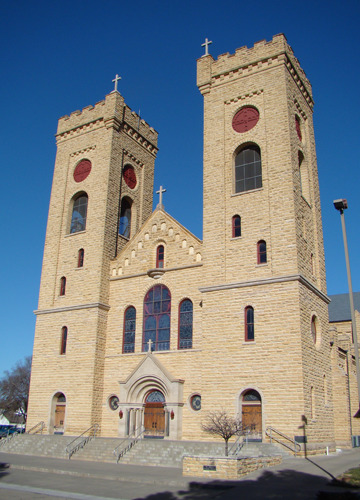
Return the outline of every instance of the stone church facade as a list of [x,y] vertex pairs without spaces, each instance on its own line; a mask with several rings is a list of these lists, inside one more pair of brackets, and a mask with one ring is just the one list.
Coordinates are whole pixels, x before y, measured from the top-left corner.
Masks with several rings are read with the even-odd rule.
[[204,99],[203,240],[197,238],[167,213],[161,202],[152,212],[154,168],[158,133],[127,106],[117,89],[106,96],[105,100],[58,120],[57,152],[47,228],[35,338],[27,427],[44,420],[47,432],[75,435],[98,423],[102,437],[124,437],[142,430],[144,435],[177,440],[209,440],[200,426],[210,412],[222,409],[232,416],[239,415],[252,437],[265,440],[268,425],[292,437],[306,435],[309,449],[319,450],[341,444],[350,446],[352,434],[360,434],[348,410],[333,394],[341,392],[354,377],[339,363],[337,336],[329,331],[323,239],[313,122],[313,101],[311,85],[283,34],[262,42],[214,58],[208,54],[197,60],[197,85]]

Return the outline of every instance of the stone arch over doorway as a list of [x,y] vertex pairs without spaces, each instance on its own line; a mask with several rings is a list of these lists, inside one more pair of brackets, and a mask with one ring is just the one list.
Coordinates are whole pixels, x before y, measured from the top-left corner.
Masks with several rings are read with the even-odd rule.
[[[125,381],[120,381],[119,402],[119,415],[124,416],[119,421],[118,431],[120,436],[132,435],[144,425],[149,435],[151,430],[155,437],[160,437],[177,440],[181,439],[182,427],[183,388],[184,380],[175,379],[159,361],[152,352],[149,352]],[[158,396],[159,401],[151,401],[151,394]]]
[[65,432],[66,416],[66,397],[63,392],[57,391],[52,397],[51,402],[50,419],[49,428],[49,432],[55,434],[62,434]]
[[253,388],[248,388],[243,390],[240,394],[239,407],[243,428],[247,433],[249,440],[258,441],[262,441],[263,427],[263,406],[262,397],[259,391]]

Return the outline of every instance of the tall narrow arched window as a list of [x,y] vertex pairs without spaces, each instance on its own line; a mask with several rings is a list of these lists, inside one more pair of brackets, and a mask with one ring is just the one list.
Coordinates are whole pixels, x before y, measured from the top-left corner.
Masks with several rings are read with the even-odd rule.
[[66,326],[63,326],[61,332],[61,338],[60,351],[60,355],[62,355],[66,354],[67,336],[68,330]]
[[123,347],[123,353],[127,353],[134,352],[135,348],[135,341],[136,319],[136,311],[135,307],[131,306],[126,309],[124,317],[124,324]]
[[127,198],[123,198],[121,202],[120,216],[119,225],[119,235],[124,236],[124,237],[129,239],[130,238],[131,230],[131,201]]
[[88,197],[86,193],[81,193],[74,198],[70,230],[70,233],[74,233],[86,230],[86,224],[88,201]]
[[233,238],[240,237],[241,235],[241,219],[239,215],[234,215],[232,219],[232,236]]
[[61,279],[60,284],[60,295],[63,296],[65,295],[66,289],[66,277],[63,276]]
[[143,351],[148,351],[150,346],[152,351],[166,350],[170,349],[170,324],[171,302],[171,295],[169,289],[164,285],[156,285],[147,292],[144,301],[144,317],[143,340]]
[[245,341],[254,341],[254,310],[252,306],[247,306],[245,309]]
[[257,244],[257,264],[263,264],[267,262],[267,254],[266,243],[264,240],[260,240]]
[[192,348],[193,324],[193,302],[189,299],[185,299],[180,303],[179,310],[179,343],[178,345],[179,349],[188,349]]
[[76,267],[83,267],[84,263],[84,249],[79,249],[78,254],[78,266]]
[[156,268],[164,268],[164,247],[163,245],[159,245],[157,248],[156,253]]
[[262,176],[261,157],[260,148],[255,145],[248,145],[241,150],[236,156],[235,161],[235,193],[243,192],[263,187],[262,186]]

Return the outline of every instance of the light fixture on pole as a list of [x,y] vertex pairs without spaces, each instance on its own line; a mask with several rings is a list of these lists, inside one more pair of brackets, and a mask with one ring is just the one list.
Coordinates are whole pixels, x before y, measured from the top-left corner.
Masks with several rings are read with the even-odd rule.
[[347,274],[349,293],[349,297],[351,314],[352,326],[352,333],[355,353],[356,369],[357,378],[358,398],[359,408],[355,414],[353,418],[360,418],[360,376],[359,355],[356,324],[355,316],[353,295],[351,275],[349,258],[347,240],[345,221],[344,210],[348,208],[347,199],[338,199],[333,201],[335,209],[340,212],[342,229],[344,246],[346,264]]

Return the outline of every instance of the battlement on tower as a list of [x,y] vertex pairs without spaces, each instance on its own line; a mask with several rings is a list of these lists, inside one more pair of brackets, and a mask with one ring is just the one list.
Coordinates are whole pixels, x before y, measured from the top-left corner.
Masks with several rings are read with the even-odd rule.
[[256,43],[250,48],[244,46],[237,49],[234,54],[227,53],[219,55],[216,61],[211,55],[200,57],[197,62],[197,85],[202,93],[206,93],[210,85],[220,82],[225,78],[229,76],[233,78],[237,76],[241,76],[264,69],[280,62],[285,63],[288,69],[304,94],[309,103],[313,104],[311,85],[306,75],[294,53],[291,47],[288,43],[284,34],[278,34],[269,42],[262,40]]
[[87,130],[95,125],[98,126],[108,126],[108,124],[115,124],[119,127],[123,124],[127,129],[131,128],[140,136],[151,144],[156,147],[158,135],[156,131],[125,104],[124,99],[119,92],[115,91],[105,96],[105,100],[97,102],[94,106],[90,105],[81,110],[77,110],[71,113],[70,116],[66,115],[60,118],[58,122],[57,139],[65,139],[69,136],[82,129]]

